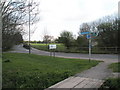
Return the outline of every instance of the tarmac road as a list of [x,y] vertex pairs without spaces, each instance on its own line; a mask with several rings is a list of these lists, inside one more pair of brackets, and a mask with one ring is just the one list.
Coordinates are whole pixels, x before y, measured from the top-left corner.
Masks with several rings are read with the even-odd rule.
[[[119,59],[117,54],[92,54],[91,59],[92,60],[98,60],[110,63],[116,62],[120,62],[119,61],[118,59]],[[57,57],[70,58],[86,59],[89,59],[89,55],[87,54],[72,53],[65,53],[59,52],[55,52],[55,56]],[[21,46],[23,45],[17,45],[13,47],[12,51],[8,51],[10,52],[23,53],[29,53],[29,50],[26,49]],[[31,53],[39,55],[43,55],[50,56],[50,52],[40,50],[33,48],[31,49]]]

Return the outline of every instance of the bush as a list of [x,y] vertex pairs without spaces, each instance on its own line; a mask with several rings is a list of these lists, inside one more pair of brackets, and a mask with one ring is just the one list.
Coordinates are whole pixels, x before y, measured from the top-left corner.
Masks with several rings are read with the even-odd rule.
[[2,50],[5,51],[9,50],[15,45],[22,43],[23,41],[22,35],[20,33],[16,33],[12,35],[13,34],[8,35],[10,34],[4,34],[3,32],[2,43]]

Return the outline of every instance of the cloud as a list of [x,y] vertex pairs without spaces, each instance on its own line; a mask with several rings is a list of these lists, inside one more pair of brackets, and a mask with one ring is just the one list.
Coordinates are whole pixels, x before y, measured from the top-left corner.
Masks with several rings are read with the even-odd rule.
[[37,24],[38,28],[34,34],[32,40],[36,39],[37,41],[39,36],[40,39],[40,35],[42,36],[44,30],[44,26],[45,28],[46,26],[49,33],[49,34],[54,36],[57,37],[61,31],[66,29],[67,30],[71,31],[75,34],[77,33],[79,29],[79,25],[84,22],[88,22],[93,21],[107,15],[109,15],[113,13],[117,12],[118,7],[117,9],[118,1],[120,0],[40,0],[40,5],[39,7],[41,12],[40,13],[40,17],[41,19],[39,23]]

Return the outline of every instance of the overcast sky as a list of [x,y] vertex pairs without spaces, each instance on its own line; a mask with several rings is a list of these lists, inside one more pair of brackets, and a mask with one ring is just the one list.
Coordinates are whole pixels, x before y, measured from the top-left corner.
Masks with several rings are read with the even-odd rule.
[[[49,35],[54,36],[56,38],[63,30],[67,30],[73,32],[74,35],[78,35],[79,27],[80,29],[80,24],[85,23],[83,22],[88,22],[93,21],[107,15],[110,15],[116,13],[118,10],[118,1],[120,0],[37,0],[35,1],[40,2],[40,7],[39,5],[40,13],[40,20],[39,22],[35,24],[34,29],[36,29],[34,33],[34,34],[31,35],[31,40],[42,40],[43,36],[45,33]],[[33,28],[34,27],[30,28],[33,29]],[[25,40],[27,38],[26,36]]]

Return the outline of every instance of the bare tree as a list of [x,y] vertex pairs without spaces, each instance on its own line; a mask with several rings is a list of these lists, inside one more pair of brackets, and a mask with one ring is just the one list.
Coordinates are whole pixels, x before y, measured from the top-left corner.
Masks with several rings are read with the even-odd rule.
[[[2,24],[3,28],[2,26],[3,43],[3,47],[8,47],[6,46],[11,44],[10,48],[13,44],[14,46],[14,42],[11,41],[14,41],[14,35],[17,33],[21,34],[23,31],[23,26],[29,22],[28,16],[28,12],[29,12],[28,8],[30,5],[30,14],[31,12],[30,24],[32,24],[39,20],[36,16],[37,16],[39,12],[38,13],[38,8],[37,8],[39,4],[34,2],[34,1],[29,2],[25,0],[4,0],[6,1],[1,1],[0,4],[1,8],[0,6],[0,10],[2,19],[3,26]],[[9,44],[6,43],[11,43]]]
[[82,23],[84,24],[80,25],[80,32],[88,32],[90,28],[89,24],[87,23]]
[[43,40],[44,43],[45,41],[46,45],[51,42],[52,42],[52,41],[54,37],[49,35],[44,35]]

